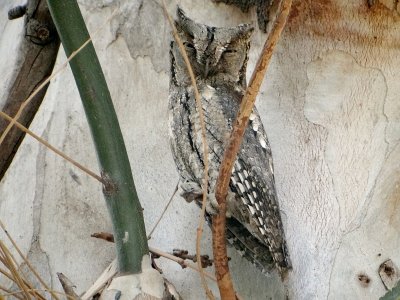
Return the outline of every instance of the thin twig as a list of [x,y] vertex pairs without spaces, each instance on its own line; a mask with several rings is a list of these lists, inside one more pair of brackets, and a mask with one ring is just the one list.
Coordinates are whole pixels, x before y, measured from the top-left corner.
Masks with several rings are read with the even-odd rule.
[[15,259],[11,253],[7,248],[4,243],[0,239],[0,248],[2,255],[1,262],[7,267],[11,274],[12,278],[12,279],[23,291],[24,298],[29,299],[30,299],[30,296],[24,281],[22,277],[18,272],[15,262]]
[[[195,255],[191,255],[188,250],[178,249],[173,249],[173,255],[177,257],[181,258],[185,260],[190,260],[194,262],[197,262],[197,256]],[[213,265],[213,261],[214,260],[210,259],[209,255],[205,254],[206,255],[201,255],[201,261],[202,268],[212,267],[211,266]]]
[[[30,134],[32,136],[29,131],[24,130],[21,126],[17,121],[25,108],[36,95],[38,93],[49,83],[51,79],[55,78],[62,70],[66,68],[69,62],[92,41],[92,38],[96,36],[115,15],[119,11],[118,7],[103,24],[93,33],[92,37],[89,37],[77,50],[73,51],[64,63],[52,73],[52,75],[42,82],[22,104],[16,114],[13,118],[4,113],[5,112],[0,111],[1,116],[6,119],[10,122],[9,124],[0,137],[0,145],[1,145],[9,132],[14,125],[26,133]],[[60,154],[63,152],[54,150],[55,148],[50,146],[48,143],[35,137],[34,138],[36,139],[47,147],[55,152],[68,161],[72,163],[84,172],[103,183],[102,178],[81,165],[65,155]]]
[[34,292],[30,291],[31,287],[31,285],[27,280],[23,278],[22,274],[17,269],[16,264],[15,264],[11,262],[3,257],[0,258],[0,262],[11,272],[9,273],[2,269],[0,269],[0,273],[4,275],[10,279],[12,281],[21,289],[22,289],[22,297],[25,299],[31,299],[30,295],[28,294],[31,294],[37,299],[45,300],[44,296],[43,296],[37,292]]
[[[15,280],[12,274],[1,268],[0,269],[0,274],[1,274],[6,277],[10,280],[14,282],[15,284]],[[4,261],[4,256],[0,256],[0,261],[5,267],[9,267],[6,264],[5,259]],[[29,284],[26,282],[24,283],[28,286]],[[1,252],[0,252],[1,254],[3,253]],[[9,268],[8,271],[10,271]],[[23,280],[25,281],[24,278]]]
[[175,195],[178,190],[179,181],[176,185],[176,186],[172,195],[169,200],[160,216],[150,232],[147,237],[150,240],[153,233],[159,224],[165,214]]
[[[195,270],[199,272],[199,269],[196,265],[186,262],[185,259],[178,257],[174,255],[152,247],[149,247],[149,251],[153,254],[169,259],[176,262],[182,266],[184,267],[188,267]],[[95,233],[91,234],[91,237],[102,239],[108,242],[114,243],[114,238],[113,234],[105,232],[98,232],[100,233]],[[206,276],[215,281],[216,281],[215,277],[207,272],[203,271],[205,275]]]
[[[32,266],[27,258],[22,252],[19,248],[18,246],[9,233],[6,229],[2,221],[0,219],[0,226],[5,233],[12,244],[20,256],[27,265],[31,271],[42,285],[44,288],[50,291],[52,291],[50,289],[37,272],[33,266]],[[58,300],[58,297],[54,294],[52,294],[52,297],[57,300]]]
[[[0,290],[1,290],[8,294],[11,293],[12,293],[12,291],[3,286],[0,285]],[[24,298],[19,295],[17,296],[18,295],[14,295],[15,298],[23,300],[22,299]],[[4,294],[0,294],[1,296],[5,296]]]
[[245,130],[247,127],[249,117],[253,109],[255,101],[266,72],[268,65],[285,24],[291,7],[292,0],[284,0],[281,4],[280,11],[273,28],[265,43],[261,56],[260,56],[243,99],[230,137],[228,146],[225,150],[218,177],[216,187],[216,196],[219,206],[219,213],[212,218],[214,260],[218,284],[222,300],[227,299],[234,299],[235,295],[229,269],[227,254],[225,234],[226,216],[226,199],[233,166],[242,141]]
[[15,116],[11,120],[9,124],[5,130],[0,137],[0,145],[2,144],[5,138],[13,126],[16,125],[17,121],[21,115],[24,109],[40,90],[44,88],[50,80],[57,76],[61,71],[67,67],[69,62],[83,49],[92,41],[92,37],[96,36],[100,32],[116,13],[118,10],[117,8],[106,21],[95,31],[91,37],[82,44],[77,50],[73,51],[66,61],[58,68],[54,71],[52,75],[42,82],[32,93],[21,105]]
[[75,293],[74,289],[76,286],[62,273],[57,273],[58,278],[62,286],[65,293],[65,294],[69,296],[68,298],[76,300],[81,298]]
[[90,236],[95,238],[104,240],[108,242],[114,243],[114,235],[112,233],[106,232],[98,232],[90,235]]
[[208,191],[208,171],[209,167],[208,154],[208,145],[206,137],[206,130],[205,126],[203,110],[202,106],[201,99],[196,82],[195,76],[188,57],[184,46],[180,38],[176,28],[172,19],[168,12],[166,7],[165,0],[162,0],[164,12],[172,30],[174,38],[180,50],[182,56],[185,62],[191,81],[194,90],[194,94],[196,102],[196,108],[199,115],[199,119],[201,128],[201,134],[203,147],[204,163],[204,172],[203,189],[202,202],[201,213],[199,217],[199,225],[197,230],[196,243],[196,254],[198,258],[197,261],[200,272],[201,281],[206,293],[207,297],[213,300],[215,298],[208,286],[201,266],[201,237],[203,232],[205,211],[206,211],[206,202]]
[[[173,255],[160,250],[152,247],[149,247],[150,252],[159,256],[166,258],[175,262],[176,262],[182,266],[190,268],[200,273],[198,266],[194,264],[188,262],[181,258],[177,257]],[[211,274],[202,270],[203,274],[210,279],[214,281],[216,281],[216,278]]]
[[[0,269],[0,273],[18,285],[18,284],[15,279],[13,274],[9,273],[1,268]],[[29,282],[25,279],[20,276],[21,279],[25,285],[25,286],[29,288],[26,290],[32,290],[32,288]],[[43,296],[38,293],[36,293],[36,297],[39,299],[44,300],[46,300]],[[7,267],[6,263],[3,256],[1,257],[0,258],[0,262]],[[19,274],[16,275],[19,276]],[[10,269],[9,270],[10,272]]]
[[[74,298],[68,295],[63,292],[59,292],[54,290],[41,289],[37,289],[29,288],[28,291],[31,292],[35,293],[35,295],[41,295],[37,293],[40,292],[46,292],[51,293],[58,294],[67,298],[68,299],[72,300],[76,300],[76,298]],[[16,295],[23,293],[23,291],[13,291],[15,292],[10,292],[6,294],[0,295],[2,296],[7,296],[5,297],[12,296],[19,298]],[[39,298],[45,300],[47,300],[44,298]]]
[[[52,151],[74,165],[81,170],[90,176],[102,183],[104,183],[104,180],[98,175],[82,165],[71,158],[65,154],[61,151],[57,149],[46,141],[31,131],[21,124],[19,122],[15,121],[15,126],[29,135],[45,146]],[[1,111],[0,112],[0,117],[1,117],[11,122],[12,118],[5,113]]]
[[[28,294],[27,296],[27,293],[31,287],[31,284],[25,279],[22,276],[19,272],[14,264],[4,257],[4,251],[3,253],[1,248],[1,253],[3,254],[0,258],[0,262],[11,272],[9,274],[7,271],[0,268],[0,273],[15,283],[15,284],[22,289],[22,298],[25,299],[30,299],[30,295]],[[34,293],[33,297],[34,295],[37,299],[46,300],[43,296],[38,293]]]
[[[176,262],[182,266],[190,268],[198,272],[200,272],[198,266],[194,264],[188,262],[180,258],[155,248],[149,247],[149,249],[152,253],[165,258]],[[202,271],[206,277],[207,277],[215,282],[218,280],[211,274],[203,270]],[[235,296],[237,300],[243,300],[243,298],[237,293],[236,292]]]

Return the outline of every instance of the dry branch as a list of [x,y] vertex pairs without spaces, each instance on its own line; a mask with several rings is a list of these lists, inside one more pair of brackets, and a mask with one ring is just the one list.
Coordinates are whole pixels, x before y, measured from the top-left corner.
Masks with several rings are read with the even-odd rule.
[[1,220],[0,221],[0,226],[14,247],[15,249],[23,260],[34,275],[45,289],[49,291],[54,299],[58,300],[58,298],[51,290],[34,268],[31,264],[27,258],[22,252],[18,246],[5,227],[5,226]]
[[9,250],[4,243],[0,239],[0,261],[10,272],[12,278],[11,278],[15,283],[15,284],[23,290],[23,296],[28,299],[30,299],[29,293],[28,288],[29,290],[29,284],[28,286],[27,282],[18,271],[17,261]]
[[[25,78],[27,74],[34,73],[37,62],[32,65],[30,55],[25,59],[25,63],[20,72],[16,80],[16,88],[13,87],[10,93],[9,99],[0,111],[0,116],[9,123],[3,124],[0,118],[0,130],[1,134],[0,139],[0,181],[12,160],[23,138],[26,133],[30,135],[42,144],[57,154],[73,164],[87,174],[92,177],[103,183],[102,178],[69,157],[27,129],[23,124],[29,125],[40,103],[36,103],[43,98],[48,86],[49,82],[68,66],[68,63],[92,41],[92,38],[89,38],[77,49],[71,53],[67,60],[50,75],[46,79],[42,76],[40,81],[35,77],[30,78],[25,82],[18,78]],[[97,35],[113,17],[118,12],[117,8],[106,21],[93,33],[93,37]],[[24,121],[26,116],[32,115],[32,107],[37,107],[28,123]],[[28,13],[31,5],[36,8],[38,0],[34,0],[29,2]],[[42,53],[34,55],[35,60],[39,60]],[[35,72],[47,74],[41,69],[37,69]],[[13,118],[9,117],[16,112]],[[13,133],[16,129],[19,133]],[[14,125],[20,129],[13,128]],[[40,61],[39,65],[44,63]],[[44,3],[47,1],[40,1]],[[18,140],[15,136],[19,137]],[[33,87],[27,88],[33,85]],[[19,104],[18,110],[16,110]],[[58,47],[56,53],[57,55]]]
[[[190,260],[196,263],[198,258],[197,255],[193,255],[189,254],[189,251],[181,249],[173,249],[173,255],[177,257],[181,258],[185,260]],[[202,268],[206,268],[211,266],[213,265],[213,261],[214,260],[210,259],[209,255],[201,255],[201,264]]]
[[213,243],[214,263],[215,263],[216,275],[221,296],[221,299],[235,299],[235,294],[229,270],[225,236],[226,214],[226,201],[233,165],[236,159],[250,115],[253,109],[255,101],[266,72],[270,59],[284,27],[291,7],[292,0],[283,0],[281,4],[281,8],[273,28],[264,45],[263,49],[249,83],[248,87],[244,96],[236,119],[233,128],[221,165],[216,187],[216,196],[219,206],[219,213],[212,218]]
[[[189,259],[189,257],[184,257],[186,258],[181,257],[178,255],[167,253],[158,249],[151,247],[149,247],[150,252],[154,255],[163,257],[176,262],[184,268],[188,267],[199,272],[200,272],[199,268],[194,265],[189,263],[185,261],[185,259]],[[91,234],[91,237],[93,237],[107,241],[113,243],[114,241],[114,237],[112,233],[104,232],[98,232],[100,233],[95,233]],[[209,265],[210,260],[207,260],[206,256],[201,256],[201,264],[205,264]],[[209,278],[214,281],[216,281],[215,277],[208,273],[203,271],[205,276]],[[194,261],[192,256],[190,259]]]
[[164,216],[175,195],[178,190],[179,182],[176,185],[176,186],[172,195],[167,203],[167,204],[164,208],[162,213],[161,214],[153,227],[150,231],[150,232],[147,236],[148,239],[150,240],[152,236],[152,235],[157,227]]
[[57,273],[57,275],[65,293],[68,297],[68,299],[75,300],[79,300],[80,298],[76,293],[74,290],[75,286],[63,273]]
[[[25,126],[29,126],[35,115],[45,95],[49,83],[44,83],[44,81],[51,73],[53,69],[58,51],[60,43],[45,0],[29,0],[26,8],[25,37],[20,47],[23,53],[26,53],[23,58],[23,63],[20,67],[17,75],[11,87],[7,98],[1,110],[10,115],[16,115],[19,110],[18,120]],[[25,135],[25,133],[15,128],[11,128],[9,122],[0,119],[0,133],[3,133],[0,139],[0,181],[13,159]],[[41,83],[43,88],[34,95],[33,92]],[[30,96],[31,100],[27,103],[25,99]],[[7,132],[8,138],[3,140]],[[19,108],[24,106],[24,112]]]
[[[43,145],[55,153],[71,163],[85,173],[102,183],[103,183],[103,179],[98,175],[82,165],[71,158],[61,151],[56,148],[40,137],[18,122],[14,120],[15,127],[16,126],[22,131],[26,133]],[[14,119],[2,111],[0,111],[0,117],[10,122],[14,121],[12,120]]]

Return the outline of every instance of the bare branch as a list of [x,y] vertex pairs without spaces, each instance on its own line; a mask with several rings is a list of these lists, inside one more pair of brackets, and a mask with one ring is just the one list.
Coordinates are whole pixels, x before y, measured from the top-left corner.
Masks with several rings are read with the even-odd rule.
[[74,289],[76,286],[62,273],[57,273],[57,275],[65,293],[65,294],[69,296],[68,298],[73,300],[77,300],[81,298],[75,293]]
[[54,299],[56,299],[57,300],[58,298],[51,290],[34,268],[29,261],[22,252],[19,248],[18,246],[5,227],[2,221],[0,219],[0,226],[1,228],[7,236],[10,241],[20,256],[38,280],[46,290],[49,290]]
[[[150,252],[156,256],[160,256],[171,260],[176,262],[182,266],[184,268],[188,267],[199,272],[200,272],[198,267],[185,261],[185,259],[189,259],[193,260],[193,256],[189,258],[189,257],[182,258],[181,255],[174,255],[179,253],[177,253],[171,254],[155,248],[151,247],[149,247]],[[102,239],[108,242],[114,242],[114,237],[112,233],[102,232],[98,232],[100,233],[95,233],[91,234],[91,237]],[[217,281],[216,280],[214,276],[203,271],[206,277],[207,277],[215,281]],[[203,263],[207,263],[205,262],[205,256],[200,256],[203,257]]]
[[153,233],[159,224],[166,212],[173,199],[175,195],[178,190],[178,184],[180,183],[177,183],[173,193],[165,207],[163,211],[158,219],[150,232],[147,237],[150,240]]
[[[197,271],[200,273],[200,269],[195,265],[187,262],[183,259],[175,256],[171,254],[167,253],[155,248],[151,247],[149,247],[149,250],[153,253],[160,256],[176,262],[182,266],[183,267],[187,267]],[[214,281],[216,281],[216,278],[212,275],[202,270],[204,275],[210,279]]]
[[[177,257],[181,258],[185,260],[190,260],[196,263],[198,258],[197,259],[197,255],[190,255],[188,251],[187,250],[177,249],[173,249],[173,255]],[[213,261],[214,260],[210,259],[209,255],[201,255],[201,262],[202,268],[206,268],[213,265]]]
[[[57,76],[63,70],[67,67],[69,62],[93,40],[90,38],[84,42],[79,48],[72,52],[72,53],[68,58],[59,68],[54,71],[52,75],[42,82],[32,93],[21,105],[15,116],[11,118],[10,123],[0,137],[0,146],[4,140],[8,133],[11,129],[17,122],[22,113],[25,108],[36,95],[50,82],[50,80]],[[115,10],[102,26],[101,26],[93,33],[93,37],[100,32],[101,28],[102,30],[106,24],[110,21],[112,17],[116,14],[117,10]]]
[[244,96],[236,119],[233,128],[227,148],[225,150],[217,181],[216,190],[216,196],[219,206],[219,213],[212,218],[213,244],[213,249],[216,273],[221,299],[234,299],[235,294],[229,270],[227,254],[225,234],[226,220],[226,201],[233,165],[236,159],[250,115],[253,109],[255,101],[266,72],[270,59],[284,27],[292,4],[292,0],[283,0],[281,4],[281,9],[271,32],[266,41],[261,55],[249,83],[248,87]]
[[[21,104],[25,107],[24,112],[20,111],[19,118],[19,122],[28,128],[37,112],[45,96],[49,84],[44,84],[42,89],[33,95],[30,94],[52,73],[56,59],[60,44],[58,36],[47,6],[46,0],[29,0],[24,6],[17,6],[9,10],[9,19],[17,18],[26,14],[24,25],[25,28],[24,37],[19,43],[19,49],[14,55],[18,55],[21,62],[14,71],[16,76],[9,88],[5,102],[1,104],[1,110],[10,115],[15,115],[20,108]],[[12,128],[8,134],[6,141],[1,138],[0,157],[0,180],[4,176],[25,136],[25,133],[16,128]],[[5,130],[10,127],[10,123],[0,118],[0,131],[5,137]],[[30,102],[23,102],[30,96]]]
[[95,233],[91,234],[91,238],[92,237],[104,240],[108,242],[114,243],[114,235],[112,233],[104,232],[97,232],[99,233]]
[[[65,154],[61,151],[57,149],[46,141],[25,127],[21,124],[19,122],[15,121],[15,126],[16,126],[21,130],[28,134],[42,144],[52,151],[71,163],[84,172],[90,176],[94,178],[100,182],[103,183],[103,179],[101,177],[82,165],[71,158]],[[12,118],[5,113],[1,111],[0,112],[0,117],[1,117],[11,122]]]

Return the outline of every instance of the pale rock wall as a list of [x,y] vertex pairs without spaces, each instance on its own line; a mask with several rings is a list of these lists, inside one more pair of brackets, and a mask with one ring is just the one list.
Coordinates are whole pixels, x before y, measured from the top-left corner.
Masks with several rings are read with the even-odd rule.
[[[380,264],[389,257],[399,266],[399,188],[400,92],[399,17],[395,9],[378,3],[369,10],[365,1],[300,1],[295,1],[288,25],[274,55],[257,104],[268,134],[274,158],[276,182],[293,268],[287,284],[289,299],[375,299],[384,294],[385,290],[377,271]],[[178,180],[168,143],[167,117],[169,29],[158,1],[88,1],[80,2],[90,32],[95,33],[118,7],[119,13],[92,38],[108,82],[128,149],[136,185],[144,210],[146,229],[150,231],[168,200]],[[56,289],[61,289],[54,273],[62,272],[76,283],[78,291],[82,292],[91,284],[114,257],[113,245],[90,238],[90,233],[112,230],[99,184],[30,138],[26,138],[0,186],[0,217],[22,249]],[[65,69],[51,84],[31,129],[81,163],[98,172],[96,158],[77,90],[70,69]],[[199,209],[176,196],[150,241],[151,245],[166,251],[181,248],[194,252]],[[230,251],[232,271],[238,292],[246,299],[285,299],[285,290],[276,275],[264,276],[234,252]],[[237,9],[205,0],[195,1],[178,1],[190,16],[198,21],[219,26],[226,26],[255,20],[255,11],[245,15]],[[185,299],[203,299],[204,295],[197,273],[160,258],[160,264],[166,277],[172,281]],[[1,23],[0,53],[11,53],[9,47],[16,47],[6,38],[19,34],[22,20]],[[250,74],[265,38],[265,34],[255,31],[248,70]],[[0,65],[4,79],[12,78],[10,61],[2,59]],[[204,231],[203,252],[211,254],[210,230]],[[371,281],[365,286],[357,280],[360,274],[368,276]],[[3,15],[12,4],[10,0],[7,5],[0,5]],[[64,52],[60,51],[57,67],[65,60]],[[1,85],[1,98],[6,92],[7,85]],[[169,10],[174,13],[176,3],[169,3]],[[210,283],[214,293],[218,294],[215,284]]]

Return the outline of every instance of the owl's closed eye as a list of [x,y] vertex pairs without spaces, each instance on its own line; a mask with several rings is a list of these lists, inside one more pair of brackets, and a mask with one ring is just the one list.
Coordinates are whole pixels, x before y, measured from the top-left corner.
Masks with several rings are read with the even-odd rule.
[[[249,45],[253,28],[247,24],[243,24],[236,27],[228,28],[218,28],[196,23],[192,20],[186,17],[182,10],[178,8],[176,26],[180,37],[183,43],[196,76],[213,82],[219,78],[224,78],[231,83],[238,83],[243,84],[245,79],[245,70],[247,61]],[[173,42],[172,49],[172,54],[177,62],[176,69],[183,69],[177,71],[183,75],[186,67],[178,56],[181,56],[177,47]],[[187,81],[183,78],[181,79]]]

